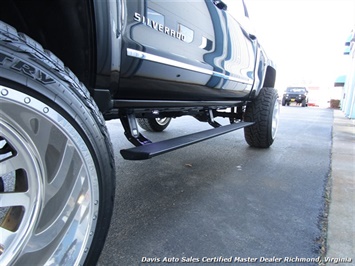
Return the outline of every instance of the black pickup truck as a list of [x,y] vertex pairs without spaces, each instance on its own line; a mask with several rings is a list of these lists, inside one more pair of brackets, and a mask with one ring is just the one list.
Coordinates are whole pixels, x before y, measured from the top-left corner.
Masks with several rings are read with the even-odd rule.
[[283,94],[282,101],[282,106],[288,105],[286,106],[288,106],[293,102],[300,104],[304,107],[308,106],[308,92],[306,88],[307,87],[287,87]]
[[[244,0],[236,0],[237,17],[232,17],[225,2],[213,0],[186,1],[136,0],[52,0],[45,1],[2,0],[0,12],[0,265],[94,265],[102,249],[110,223],[115,191],[115,168],[113,151],[105,120],[120,119],[127,138],[134,146],[121,150],[121,155],[128,160],[143,160],[219,135],[243,128],[246,141],[252,147],[267,148],[273,143],[277,131],[279,108],[278,95],[274,87],[276,75],[275,67],[259,44],[257,37],[250,24]],[[195,117],[197,122],[209,123],[212,129],[154,143],[142,135],[142,129],[156,131],[164,130],[172,118],[178,118],[186,115]],[[227,123],[221,124],[214,118],[225,118]]]

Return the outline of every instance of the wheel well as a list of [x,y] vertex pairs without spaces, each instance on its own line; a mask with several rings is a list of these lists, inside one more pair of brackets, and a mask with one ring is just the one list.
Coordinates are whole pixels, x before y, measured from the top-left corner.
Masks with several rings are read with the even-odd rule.
[[273,67],[269,66],[268,65],[266,72],[263,85],[262,87],[269,87],[274,88],[276,79],[276,71]]
[[30,1],[26,0],[1,0],[0,19],[1,20],[16,28],[20,32],[22,32],[41,44],[44,48],[52,52],[63,61],[66,66],[70,68],[83,83],[89,88],[93,87],[95,83],[96,62],[93,11],[91,1],[79,0],[63,0],[55,1],[51,0],[47,1],[35,0]]

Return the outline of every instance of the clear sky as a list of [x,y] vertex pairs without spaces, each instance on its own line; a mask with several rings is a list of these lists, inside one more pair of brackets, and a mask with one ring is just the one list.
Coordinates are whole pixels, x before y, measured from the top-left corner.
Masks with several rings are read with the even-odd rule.
[[[355,23],[355,0],[245,0],[249,13],[250,18],[255,28],[257,37],[266,51],[275,62],[277,66],[277,82],[276,86],[301,85],[331,86],[337,76],[345,74],[346,70],[347,57],[343,55],[346,39]],[[233,12],[233,0],[223,0],[227,3],[229,12]]]

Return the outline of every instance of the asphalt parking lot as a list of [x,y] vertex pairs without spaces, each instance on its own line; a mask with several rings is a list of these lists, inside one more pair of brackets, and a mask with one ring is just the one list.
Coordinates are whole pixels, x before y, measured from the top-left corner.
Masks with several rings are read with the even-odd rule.
[[[246,262],[263,262],[277,263],[278,258],[294,260],[298,258],[314,259],[309,265],[317,265],[316,260],[320,255],[323,238],[322,224],[325,207],[325,192],[330,172],[333,110],[324,108],[305,108],[293,106],[281,108],[281,121],[276,141],[270,149],[262,150],[250,148],[244,140],[243,129],[216,138],[145,161],[124,161],[119,154],[119,150],[132,145],[124,138],[120,121],[109,121],[108,125],[116,155],[117,181],[115,208],[108,237],[98,265],[150,265],[155,262],[179,264],[188,262],[214,264],[229,263],[230,257],[235,263]],[[169,138],[210,128],[208,125],[197,122],[192,117],[174,119],[165,132],[152,134],[144,133],[153,140]]]

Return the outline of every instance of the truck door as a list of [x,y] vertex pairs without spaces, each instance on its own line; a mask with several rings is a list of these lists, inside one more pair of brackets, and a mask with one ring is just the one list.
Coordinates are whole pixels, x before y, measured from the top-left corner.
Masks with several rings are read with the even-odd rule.
[[192,1],[176,0],[172,1],[154,0],[131,0],[126,2],[126,19],[123,30],[121,79],[147,78],[155,80],[159,80],[206,86],[210,88],[245,91],[251,88],[252,80],[252,67],[250,62],[253,57],[252,50],[251,44],[247,42],[239,25],[225,10],[225,5],[220,1],[206,0]]
[[254,75],[256,48],[257,43],[255,35],[251,31],[251,27],[246,8],[243,0],[233,0],[233,5],[225,15],[226,19],[228,49],[227,55],[224,61],[224,69],[228,77],[228,80],[224,82],[222,88],[228,89],[245,90],[250,90],[255,78]]

